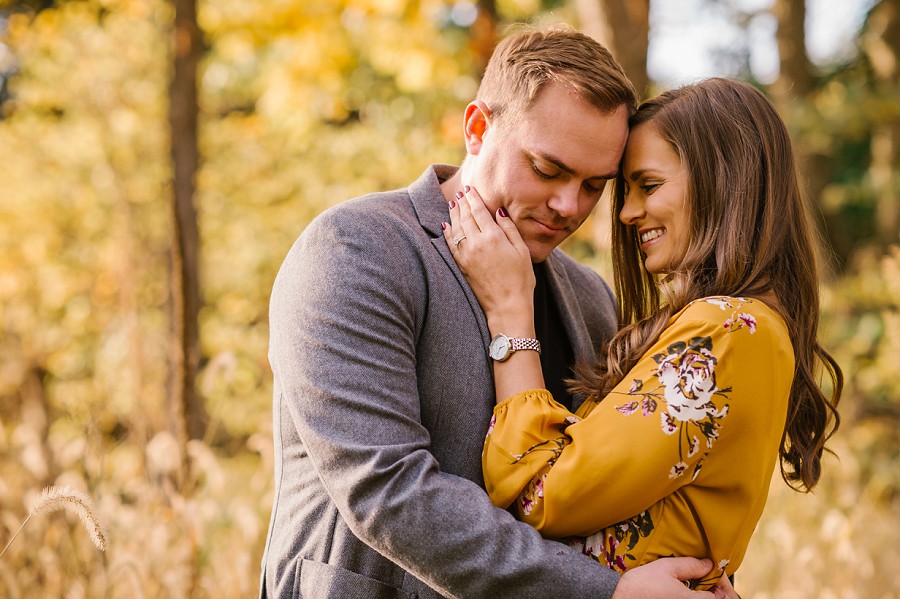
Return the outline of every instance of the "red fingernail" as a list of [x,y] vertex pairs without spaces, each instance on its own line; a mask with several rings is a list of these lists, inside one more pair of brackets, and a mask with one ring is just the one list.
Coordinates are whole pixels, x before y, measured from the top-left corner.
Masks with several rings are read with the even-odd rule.
[[446,230],[447,228],[447,224],[446,222],[442,222],[441,225],[442,230]]
[[508,214],[504,207],[501,206],[498,211],[501,217],[508,217]]
[[464,195],[463,192],[457,192],[456,197],[460,200],[462,199]]
[[454,208],[456,204],[455,201],[451,199],[448,203],[449,208],[452,209]]
[[463,187],[466,194],[467,193],[472,190],[471,189],[470,186],[467,185]]

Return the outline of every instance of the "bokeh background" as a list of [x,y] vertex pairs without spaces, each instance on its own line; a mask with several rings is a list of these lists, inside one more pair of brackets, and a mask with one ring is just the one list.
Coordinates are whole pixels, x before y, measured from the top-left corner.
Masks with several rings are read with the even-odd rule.
[[[59,513],[33,518],[0,559],[0,597],[247,597],[255,594],[272,497],[271,376],[267,360],[267,302],[274,276],[291,243],[317,213],[342,200],[367,191],[405,186],[431,162],[458,163],[462,156],[461,115],[494,44],[512,22],[569,23],[608,44],[644,96],[713,73],[754,81],[774,100],[791,129],[828,249],[821,336],[843,368],[848,382],[840,409],[843,421],[819,487],[810,496],[793,493],[775,476],[770,500],[736,584],[744,598],[895,598],[900,596],[900,470],[898,436],[900,402],[900,0],[459,0],[0,0],[0,544],[6,544],[27,514],[29,504],[45,485],[70,485],[91,495],[109,536],[109,551],[97,552],[75,518]],[[601,209],[566,247],[576,257],[608,276],[608,211]]]

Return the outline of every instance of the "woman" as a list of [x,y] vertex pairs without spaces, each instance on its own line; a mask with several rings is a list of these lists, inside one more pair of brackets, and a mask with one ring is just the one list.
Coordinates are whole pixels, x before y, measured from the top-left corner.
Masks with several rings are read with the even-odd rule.
[[[764,506],[775,462],[779,459],[784,480],[798,490],[811,490],[818,481],[824,444],[838,426],[837,404],[843,386],[841,369],[816,340],[819,312],[814,226],[800,191],[788,132],[769,101],[754,87],[738,81],[713,79],[667,92],[643,104],[630,121],[631,131],[614,191],[613,252],[620,327],[599,363],[581,369],[573,389],[588,397],[573,415],[545,390],[537,351],[516,351],[494,366],[498,403],[488,432],[483,457],[485,483],[494,503],[505,508],[515,503],[519,516],[552,538],[570,538],[602,563],[621,572],[666,555],[708,556],[719,566],[693,585],[709,589],[721,575],[737,571]],[[466,240],[449,246],[485,310],[492,335],[535,337],[531,289],[535,281],[527,250],[502,206],[493,220],[474,190],[467,190],[466,199],[454,204],[445,237]],[[816,372],[823,366],[833,385],[830,399],[816,384]]]

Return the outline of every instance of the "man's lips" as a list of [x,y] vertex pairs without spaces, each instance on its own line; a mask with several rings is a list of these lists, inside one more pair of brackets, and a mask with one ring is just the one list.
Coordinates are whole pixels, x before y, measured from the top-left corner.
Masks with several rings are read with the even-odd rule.
[[568,225],[560,225],[557,223],[550,224],[533,218],[533,222],[535,223],[538,230],[545,235],[549,236],[553,236],[568,230]]

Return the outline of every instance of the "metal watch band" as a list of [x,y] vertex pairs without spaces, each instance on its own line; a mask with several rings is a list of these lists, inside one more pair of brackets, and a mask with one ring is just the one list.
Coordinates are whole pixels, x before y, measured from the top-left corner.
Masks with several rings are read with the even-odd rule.
[[533,350],[540,354],[541,348],[539,340],[531,338],[515,338],[501,333],[494,336],[488,348],[488,353],[493,360],[500,362],[505,362],[514,352],[521,350]]
[[532,338],[509,338],[511,351],[526,350],[535,350],[540,356],[541,352],[541,346],[539,340]]

